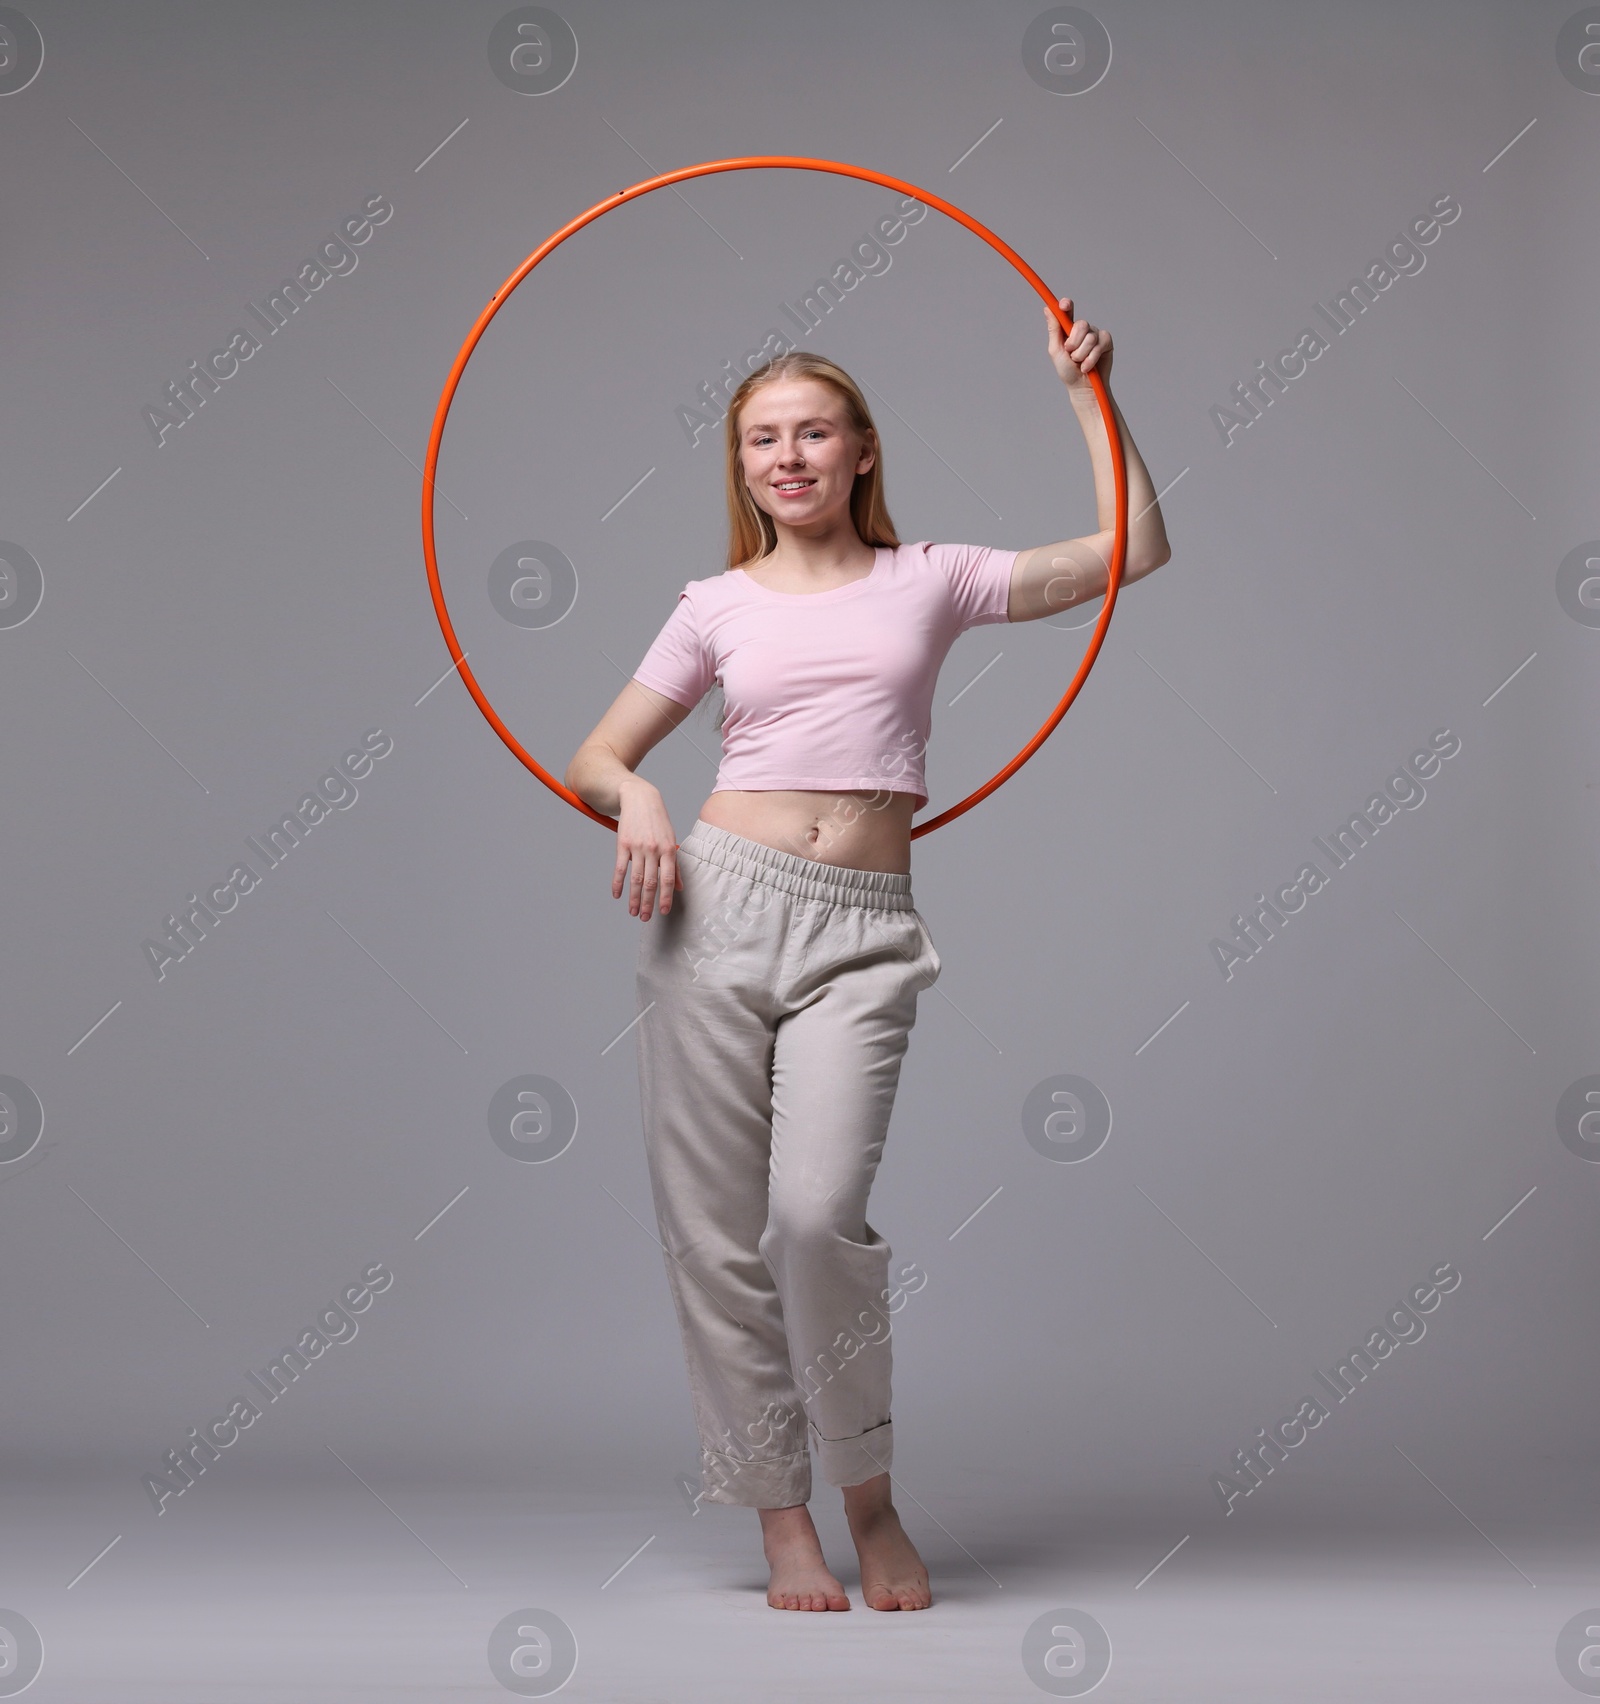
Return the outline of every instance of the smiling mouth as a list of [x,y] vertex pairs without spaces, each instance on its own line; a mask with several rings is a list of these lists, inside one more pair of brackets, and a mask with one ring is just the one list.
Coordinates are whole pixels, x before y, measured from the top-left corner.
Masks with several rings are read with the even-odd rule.
[[816,482],[814,478],[800,481],[791,481],[775,482],[773,488],[784,494],[793,495],[813,487]]

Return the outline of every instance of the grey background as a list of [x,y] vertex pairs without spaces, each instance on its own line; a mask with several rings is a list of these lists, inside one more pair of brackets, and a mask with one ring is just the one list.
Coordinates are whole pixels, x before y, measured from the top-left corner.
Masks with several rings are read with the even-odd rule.
[[[1555,62],[1567,5],[1109,5],[1112,69],[1086,96],[1052,96],[1019,58],[1036,6],[565,5],[581,54],[562,89],[530,99],[494,78],[485,52],[497,5],[100,5],[30,5],[47,45],[41,77],[0,104],[7,361],[3,533],[42,566],[40,610],[0,636],[8,779],[3,1070],[44,1103],[40,1146],[0,1172],[8,1401],[0,1447],[12,1472],[97,1483],[105,1521],[147,1544],[156,1523],[139,1481],[376,1260],[397,1280],[217,1470],[241,1482],[348,1483],[329,1448],[374,1480],[664,1491],[696,1458],[682,1359],[649,1213],[631,1035],[636,924],[608,894],[614,842],[517,764],[452,677],[421,565],[418,467],[453,354],[495,288],[553,230],[617,189],[681,164],[764,151],[826,156],[895,173],[970,210],[1117,340],[1112,386],[1164,498],[1173,561],[1123,596],[1090,684],[1045,748],[982,806],[914,846],[914,888],[946,966],[913,1037],[871,1219],[930,1279],[895,1321],[897,1469],[936,1516],[942,1488],[1048,1522],[1090,1506],[1225,1545],[1239,1535],[1457,1521],[1564,1519],[1593,1508],[1593,1167],[1557,1140],[1561,1093],[1595,1071],[1595,632],[1562,612],[1556,567],[1594,536],[1594,101]],[[568,242],[502,310],[461,385],[440,467],[439,552],[455,623],[480,683],[538,758],[558,776],[691,579],[718,572],[726,544],[718,434],[691,448],[673,414],[894,205],[890,191],[810,172],[714,176],[620,209]],[[932,212],[810,340],[871,387],[900,536],[1026,547],[1094,529],[1090,471],[1028,288],[985,245]],[[1086,637],[1039,623],[963,635],[940,678],[925,820],[984,780],[1031,736],[1069,679]],[[1208,1481],[1445,1260],[1464,1282],[1264,1491],[1223,1516]],[[1207,944],[1443,726],[1462,750],[1266,950],[1224,982]],[[375,726],[395,741],[359,792],[159,982],[139,945]],[[1464,213],[1262,419],[1224,448],[1207,412],[1444,193]],[[308,306],[159,448],[140,413],[374,193],[396,211]],[[555,542],[577,569],[577,604],[546,630],[505,622],[486,592],[495,556],[529,537]],[[1084,1164],[1052,1164],[1025,1140],[1019,1113],[1036,1083],[1086,1076],[1114,1109],[1110,1139]],[[502,1083],[531,1073],[565,1086],[580,1122],[559,1159],[521,1165],[490,1140],[485,1110]],[[645,761],[685,833],[715,775],[716,733],[699,715]]]

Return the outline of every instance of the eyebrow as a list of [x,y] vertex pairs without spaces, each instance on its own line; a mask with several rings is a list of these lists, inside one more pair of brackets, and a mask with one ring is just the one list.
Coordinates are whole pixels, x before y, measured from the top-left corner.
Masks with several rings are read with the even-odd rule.
[[[836,423],[829,417],[814,416],[803,419],[796,423],[798,428],[802,428],[813,425],[832,425]],[[775,429],[774,423],[750,423],[743,430],[748,431],[771,431]]]

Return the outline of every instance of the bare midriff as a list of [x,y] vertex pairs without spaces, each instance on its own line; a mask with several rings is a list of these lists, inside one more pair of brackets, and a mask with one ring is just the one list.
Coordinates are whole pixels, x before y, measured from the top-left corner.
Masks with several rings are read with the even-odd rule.
[[842,867],[903,874],[910,872],[910,830],[917,799],[912,793],[790,790],[750,791],[723,790],[711,794],[699,814],[703,821],[773,848]]

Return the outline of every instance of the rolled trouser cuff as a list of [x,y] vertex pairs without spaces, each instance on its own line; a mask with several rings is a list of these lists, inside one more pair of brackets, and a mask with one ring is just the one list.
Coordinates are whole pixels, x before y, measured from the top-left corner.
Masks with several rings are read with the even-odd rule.
[[702,1502],[780,1509],[809,1501],[813,1485],[810,1452],[804,1448],[792,1454],[758,1460],[702,1449]]
[[893,1459],[893,1422],[886,1422],[852,1438],[831,1440],[823,1438],[812,1425],[809,1433],[812,1449],[822,1476],[829,1484],[842,1487],[857,1484],[889,1470]]

